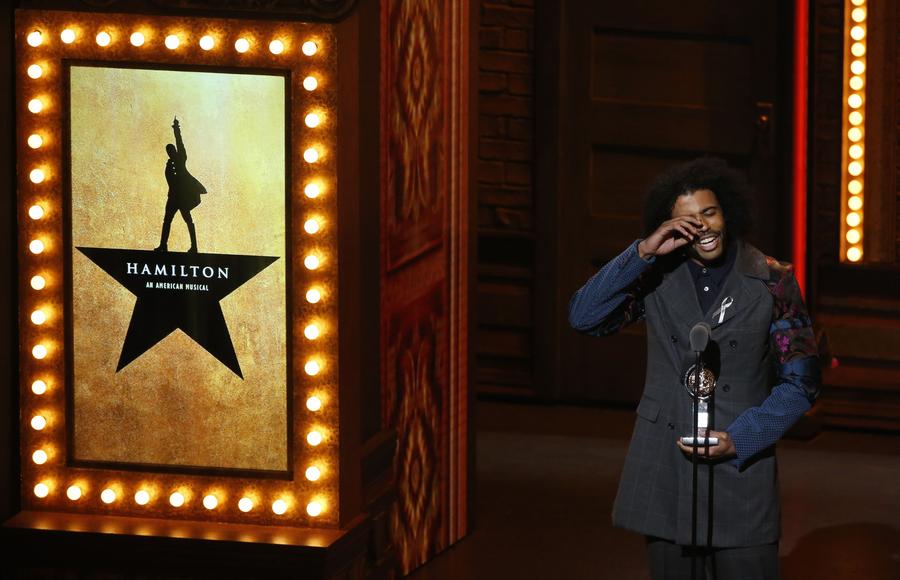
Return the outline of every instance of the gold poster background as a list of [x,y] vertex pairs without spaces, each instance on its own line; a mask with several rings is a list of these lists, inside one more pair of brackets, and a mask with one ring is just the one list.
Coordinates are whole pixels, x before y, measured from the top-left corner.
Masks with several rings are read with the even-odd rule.
[[[281,76],[79,66],[71,66],[71,196],[74,456],[75,460],[262,470],[287,470],[288,442],[286,309],[285,158],[285,80]],[[76,250],[76,246],[151,250],[158,245],[167,196],[165,144],[175,142],[171,125],[176,115],[181,125],[189,170],[209,191],[191,214],[197,230],[199,252],[271,256],[279,259],[219,302],[245,379],[241,379],[178,329],[116,374],[116,367],[136,299],[129,291]],[[185,221],[176,213],[168,243],[169,251],[184,252],[190,244]]]

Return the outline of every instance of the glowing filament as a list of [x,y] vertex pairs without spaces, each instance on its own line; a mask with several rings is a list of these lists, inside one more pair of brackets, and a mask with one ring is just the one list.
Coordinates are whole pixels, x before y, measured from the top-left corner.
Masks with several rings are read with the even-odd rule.
[[306,294],[306,301],[312,304],[318,303],[321,299],[321,292],[316,289],[309,289]]
[[321,474],[320,469],[314,466],[310,466],[305,472],[305,476],[307,480],[312,481],[316,481],[320,478]]
[[44,483],[38,483],[34,488],[34,495],[37,497],[42,499],[47,497],[49,494],[49,486]]
[[33,462],[38,465],[42,465],[46,463],[48,459],[47,453],[43,450],[39,449],[34,452],[32,456]]
[[29,175],[30,181],[35,184],[39,184],[43,182],[46,177],[45,173],[42,169],[36,168],[31,171]]
[[314,340],[319,337],[320,333],[318,326],[314,324],[309,324],[311,325],[306,326],[304,330],[304,334],[308,340]]
[[323,440],[322,434],[316,431],[313,431],[307,434],[307,443],[312,446],[318,446]]
[[176,508],[179,508],[183,506],[185,502],[185,496],[179,492],[175,492],[170,495],[169,500],[170,505]]
[[318,232],[320,228],[319,222],[314,219],[308,219],[304,224],[304,230],[310,234],[314,234]]
[[96,37],[96,42],[99,46],[104,47],[108,46],[111,42],[111,37],[109,33],[105,31],[101,31]]
[[859,230],[855,229],[851,229],[847,231],[846,236],[847,243],[853,244],[857,244],[861,239],[861,234]]
[[102,490],[100,498],[103,503],[108,505],[113,503],[117,500],[117,495],[115,491],[109,488]]
[[143,34],[139,32],[134,32],[130,37],[130,41],[133,46],[138,47],[142,46],[145,42],[145,38]]
[[303,43],[303,44],[301,49],[304,55],[308,56],[312,56],[317,53],[318,48],[316,43],[312,41],[307,41]]
[[40,113],[43,109],[43,102],[39,99],[35,98],[30,100],[28,104],[28,109],[31,113],[36,114]]
[[213,37],[208,35],[205,35],[200,39],[199,44],[200,48],[204,50],[204,51],[208,51],[215,47],[215,41]]
[[36,255],[40,254],[44,251],[45,247],[44,243],[38,239],[34,239],[29,244],[29,249],[32,253]]
[[853,246],[847,250],[846,256],[848,260],[852,262],[856,262],[860,260],[862,256],[862,250],[857,246]]
[[27,142],[28,146],[33,149],[37,149],[41,147],[43,143],[43,140],[41,136],[37,134],[32,134],[28,136]]
[[283,53],[285,48],[284,43],[280,40],[277,39],[272,41],[269,45],[269,49],[272,54],[279,55]]
[[81,488],[75,485],[72,485],[67,489],[66,494],[68,498],[72,501],[78,501],[82,496],[82,492]]
[[315,360],[310,360],[304,365],[304,369],[307,374],[311,376],[315,376],[320,372],[321,368],[318,362],[314,361]]
[[29,33],[26,40],[28,45],[34,47],[40,46],[43,40],[41,31],[36,30]]
[[74,31],[67,28],[62,31],[60,35],[61,41],[66,44],[70,44],[75,41],[76,35]]
[[27,70],[27,74],[30,78],[34,79],[38,79],[43,75],[43,71],[42,67],[36,64],[31,64]]
[[306,404],[307,409],[313,412],[316,412],[322,409],[322,404],[321,400],[317,397],[313,396],[308,398]]
[[304,160],[309,163],[315,163],[319,160],[319,155],[318,151],[314,148],[309,148],[304,151],[303,156]]
[[41,325],[45,323],[47,319],[47,315],[43,310],[37,309],[31,313],[31,320],[33,324],[37,325]]
[[317,79],[311,76],[307,76],[309,77],[304,78],[303,83],[302,83],[305,90],[309,91],[313,91],[317,88],[318,84]]
[[314,113],[311,113],[306,115],[305,119],[305,123],[307,127],[313,128],[317,127],[320,123],[320,119],[318,115]]
[[323,507],[320,502],[312,501],[307,506],[307,514],[312,517],[316,517],[320,515],[323,511]]
[[48,355],[48,351],[47,347],[42,344],[39,344],[34,346],[32,350],[32,354],[34,358],[39,360],[43,359]]
[[46,287],[46,282],[44,278],[40,274],[32,277],[30,282],[31,286],[34,290],[41,290]]
[[253,500],[249,498],[245,497],[240,499],[238,503],[238,507],[241,512],[247,513],[253,510],[254,504]]
[[218,505],[218,498],[214,495],[211,494],[204,497],[203,501],[203,505],[207,510],[211,510],[215,509]]
[[139,505],[144,506],[148,504],[150,500],[150,495],[148,491],[144,490],[140,490],[135,493],[134,500]]
[[287,503],[284,499],[280,499],[273,502],[272,507],[272,511],[277,515],[284,515],[287,510]]
[[317,269],[320,265],[320,261],[317,256],[313,255],[308,255],[304,260],[304,264],[307,269],[312,270]]
[[47,385],[45,381],[41,380],[35,380],[32,384],[31,389],[34,394],[39,396],[45,394],[47,390]]
[[176,49],[180,45],[180,41],[177,35],[169,35],[164,39],[164,44],[168,49],[172,50]]
[[321,191],[319,185],[315,183],[308,183],[304,189],[304,193],[308,198],[313,199],[319,196]]
[[235,49],[237,52],[242,54],[247,52],[250,47],[250,42],[245,38],[238,38],[235,43]]
[[36,204],[29,207],[28,214],[31,219],[35,220],[39,220],[44,216],[44,212],[43,208],[39,205]]

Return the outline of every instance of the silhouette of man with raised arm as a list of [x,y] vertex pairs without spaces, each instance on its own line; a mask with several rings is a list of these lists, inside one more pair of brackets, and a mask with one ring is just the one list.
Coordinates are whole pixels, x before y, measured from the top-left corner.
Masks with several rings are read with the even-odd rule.
[[197,245],[196,230],[190,212],[199,205],[201,200],[200,195],[207,193],[206,189],[186,168],[187,156],[181,133],[179,121],[175,117],[172,126],[174,133],[176,144],[166,144],[166,150],[169,158],[166,163],[165,170],[165,175],[168,185],[168,194],[161,234],[160,244],[154,251],[168,252],[167,244],[172,220],[176,212],[180,212],[187,226],[190,236],[191,245],[188,253],[197,253]]

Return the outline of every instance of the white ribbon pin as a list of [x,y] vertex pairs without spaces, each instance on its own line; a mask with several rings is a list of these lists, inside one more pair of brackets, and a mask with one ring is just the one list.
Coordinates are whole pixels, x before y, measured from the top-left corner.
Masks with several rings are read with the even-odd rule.
[[718,323],[721,324],[724,320],[725,315],[727,308],[733,304],[733,298],[727,295],[723,300],[719,310],[719,314]]

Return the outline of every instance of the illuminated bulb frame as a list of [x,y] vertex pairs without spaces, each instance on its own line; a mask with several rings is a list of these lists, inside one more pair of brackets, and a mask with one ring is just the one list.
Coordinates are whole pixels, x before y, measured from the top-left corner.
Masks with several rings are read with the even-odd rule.
[[[24,509],[65,511],[100,510],[109,514],[191,519],[215,513],[217,521],[279,525],[289,522],[306,526],[337,527],[340,505],[338,496],[340,436],[338,394],[337,246],[336,225],[337,112],[334,108],[337,68],[335,24],[256,22],[250,50],[239,55],[233,44],[248,31],[236,20],[117,14],[114,27],[97,14],[20,10],[16,12],[17,107],[16,143],[20,169],[17,179],[18,208],[25,216],[31,206],[40,203],[44,216],[19,222],[19,246],[26,251],[20,270],[20,412],[26,424],[20,444]],[[33,449],[53,449],[54,457],[66,457],[68,388],[66,319],[69,315],[64,260],[72,251],[65,241],[62,181],[65,144],[54,136],[64,135],[59,109],[65,95],[63,60],[158,62],[160,58],[178,67],[217,64],[283,70],[292,83],[289,89],[291,140],[292,174],[288,176],[290,222],[297,231],[286,232],[291,242],[288,292],[298,298],[288,325],[293,334],[291,360],[320,360],[322,369],[316,376],[307,376],[301,363],[292,366],[292,399],[292,481],[260,477],[183,474],[110,469],[52,461],[40,465],[33,463]],[[212,513],[198,501],[188,501],[176,510],[167,501],[173,492],[186,486],[209,489],[214,484],[219,498],[253,498],[253,508],[245,514],[235,501],[221,501]],[[302,330],[315,321],[323,322],[329,331],[314,341],[305,340]],[[308,446],[305,435],[316,426],[329,435],[316,448]],[[285,59],[308,39],[317,43],[317,53]],[[305,235],[302,226],[310,214],[322,216],[315,236]],[[34,255],[27,251],[30,240],[41,239],[54,251]],[[198,40],[214,29],[216,44],[209,52],[200,48]],[[322,256],[320,268],[311,271],[302,266],[305,255]],[[29,170],[42,166],[48,178],[38,185],[30,181]],[[75,480],[84,492],[78,501],[67,500],[66,491]],[[40,28],[44,42],[35,47],[26,44],[27,33]],[[44,325],[31,324],[30,314],[40,307],[49,315]],[[312,141],[304,119],[312,112],[320,116]],[[304,150],[315,147],[321,155],[315,164],[302,163]],[[30,418],[40,415],[50,419],[41,432],[29,427]],[[140,489],[152,490],[150,503],[140,506],[133,499]],[[49,346],[47,357],[37,361],[30,349],[39,343]],[[327,507],[320,515],[311,519],[305,509],[313,501]],[[325,466],[316,482],[304,477],[309,465]],[[51,136],[36,150],[28,146],[29,135]],[[308,182],[321,185],[320,195],[310,199],[303,191]],[[321,300],[311,304],[303,297],[309,288],[321,289]],[[273,515],[271,505],[282,498],[289,507],[284,515]],[[281,55],[273,55],[267,48],[277,38],[287,47]],[[29,65],[39,63],[43,75],[35,81],[26,75]],[[112,485],[117,499],[108,505],[99,496]],[[96,43],[98,32],[109,32],[112,41],[103,48]],[[31,114],[27,105],[33,99],[40,99],[43,111]],[[305,401],[314,396],[323,402],[315,412],[308,409]],[[60,41],[64,29],[78,31],[72,43]],[[36,484],[48,485],[47,498],[34,497]],[[135,47],[130,40],[135,31],[143,32],[144,44]],[[180,40],[177,49],[169,49],[164,42],[171,34]],[[31,385],[39,379],[51,387],[35,394]],[[40,290],[31,288],[31,279],[40,275],[46,282]],[[315,88],[307,89],[302,81],[310,76],[316,80]]]
[[[844,43],[844,66],[842,142],[841,214],[840,225],[840,258],[843,263],[861,263],[864,257],[865,223],[864,215],[865,195],[866,154],[865,140],[867,71],[868,67],[857,75],[850,68],[855,61],[866,64],[865,48],[867,43],[867,17],[860,22],[854,21],[851,15],[858,5],[851,0],[845,0]],[[856,227],[848,225],[848,216],[854,211],[863,219]],[[850,129],[857,126],[862,134],[862,141],[850,141]],[[862,186],[862,190],[855,194],[850,192],[848,188],[852,180],[857,180]],[[854,228],[859,234],[859,240],[852,244],[848,241],[848,232]],[[857,110],[862,117],[862,124],[854,125],[851,121],[851,114]],[[856,26],[862,29],[862,38],[855,40],[850,33]],[[851,80],[857,76],[862,85],[858,91],[851,86]],[[861,199],[864,206],[854,210],[850,207],[851,203],[858,204]],[[861,166],[861,172],[857,175],[853,175],[850,170]],[[851,100],[861,103],[858,107],[850,107]],[[851,151],[859,156],[851,158]],[[851,202],[854,195],[859,196]],[[854,51],[861,54],[854,56]]]

